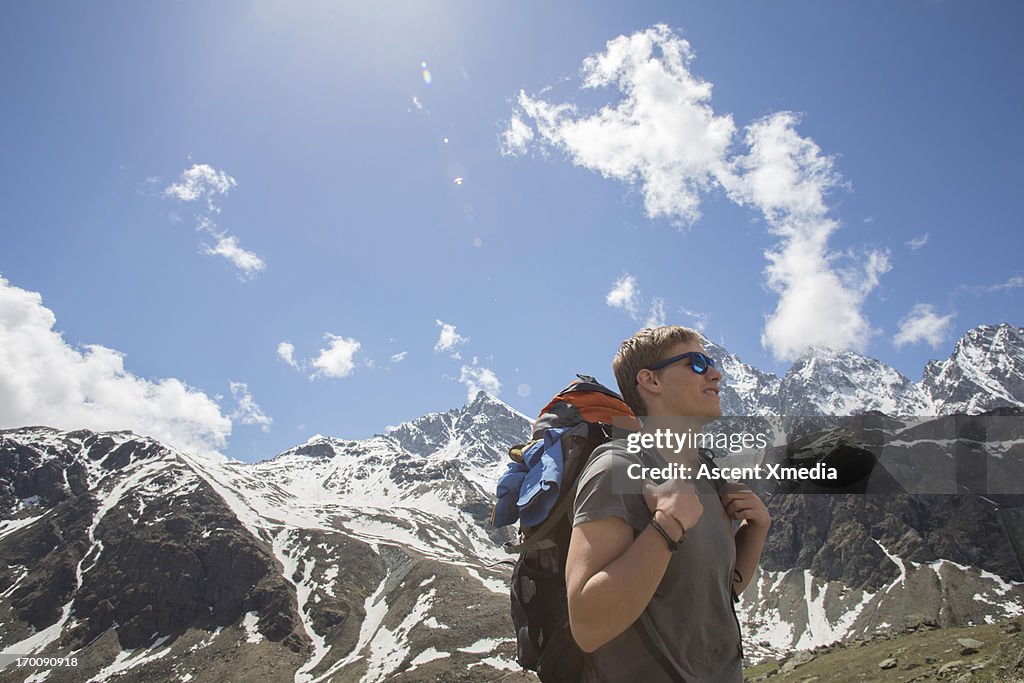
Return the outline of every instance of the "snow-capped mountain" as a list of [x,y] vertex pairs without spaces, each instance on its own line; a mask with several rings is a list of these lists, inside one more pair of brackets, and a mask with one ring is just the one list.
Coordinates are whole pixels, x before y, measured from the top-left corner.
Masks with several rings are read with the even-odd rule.
[[[55,669],[32,680],[164,680],[427,681],[447,677],[460,680],[534,680],[516,667],[507,593],[508,569],[500,544],[511,531],[488,526],[494,483],[507,464],[507,446],[527,440],[531,419],[483,392],[464,408],[427,415],[360,442],[321,435],[261,463],[218,462],[197,458],[132,433],[63,432],[39,426],[0,432],[0,652],[76,656],[81,667],[70,677]],[[958,416],[922,423],[867,414],[879,464],[874,471],[899,485],[885,496],[765,494],[774,522],[760,572],[738,607],[751,656],[767,656],[921,620],[948,626],[1024,614],[1024,590],[994,509],[1024,503],[942,474],[963,471],[965,422]],[[943,393],[927,392],[880,363],[856,354],[821,351],[799,363],[782,379],[760,371],[714,345],[709,352],[722,358],[728,384],[722,400],[733,414],[777,415],[794,406],[803,415],[879,411],[918,416],[960,404],[982,409],[959,385],[996,388],[1004,402],[1022,405],[1020,329],[1002,326],[969,332],[934,376]],[[1021,481],[1024,458],[1024,413],[1009,411],[1010,430],[998,440],[1000,466],[989,471],[989,481]],[[777,458],[848,439],[851,426],[829,427],[777,448],[769,456]],[[913,468],[905,464],[923,448],[943,467]],[[0,668],[0,682],[24,677]],[[920,491],[959,493],[954,496],[919,495]]]
[[774,374],[762,371],[744,362],[737,356],[729,353],[724,347],[709,341],[704,345],[707,353],[718,360],[723,374],[720,396],[723,415],[744,416],[781,415],[780,395],[781,380]]
[[1024,406],[1024,329],[1003,324],[996,326],[980,326],[969,331],[958,341],[948,360],[928,362],[921,382],[915,382],[881,361],[847,350],[813,349],[798,358],[782,378],[749,366],[718,345],[708,343],[709,354],[721,356],[724,375],[722,397],[723,413],[727,415],[783,415],[787,416],[850,415],[869,410],[876,410],[891,415],[975,414],[1001,406]]
[[975,413],[999,407],[1020,405],[1024,399],[1024,328],[1003,324],[996,326],[981,326],[968,331],[956,344],[952,354],[946,361],[930,361],[923,372],[922,386],[930,396],[938,414]]
[[[319,437],[257,465],[202,460],[131,433],[100,434],[31,428],[0,432],[0,653],[74,654],[80,664],[74,680],[103,680],[130,671],[130,680],[258,680],[335,681],[435,680],[445,671],[468,672],[470,679],[529,680],[514,663],[503,551],[499,543],[508,533],[487,528],[491,492],[508,445],[527,438],[528,419],[483,393],[466,408],[427,416],[361,442]],[[9,671],[0,671],[0,681],[22,679]]]
[[868,410],[877,410],[890,415],[932,415],[931,401],[925,392],[916,384],[894,369],[877,360],[852,352],[827,349],[814,349],[797,360],[780,382],[779,402],[783,416],[812,415],[849,415]]

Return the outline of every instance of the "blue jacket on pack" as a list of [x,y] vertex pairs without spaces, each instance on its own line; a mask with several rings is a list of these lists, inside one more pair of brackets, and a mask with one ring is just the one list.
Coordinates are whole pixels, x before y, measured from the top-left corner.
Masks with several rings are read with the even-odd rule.
[[494,510],[493,523],[495,527],[509,525],[521,518],[523,525],[534,526],[544,521],[557,501],[562,481],[563,461],[561,437],[570,428],[551,428],[544,431],[543,439],[531,445],[523,454],[523,461],[510,463],[506,471],[498,481],[496,493],[498,500]]

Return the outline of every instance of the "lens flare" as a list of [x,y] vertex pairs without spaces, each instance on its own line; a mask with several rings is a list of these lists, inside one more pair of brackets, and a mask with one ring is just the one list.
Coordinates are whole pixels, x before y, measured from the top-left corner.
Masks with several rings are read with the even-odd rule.
[[455,185],[459,185],[460,187],[462,185],[464,181],[463,177],[459,176],[461,177],[456,177],[453,181]]
[[430,72],[425,61],[421,62],[422,76],[424,81],[426,85],[431,85],[432,81],[432,77]]

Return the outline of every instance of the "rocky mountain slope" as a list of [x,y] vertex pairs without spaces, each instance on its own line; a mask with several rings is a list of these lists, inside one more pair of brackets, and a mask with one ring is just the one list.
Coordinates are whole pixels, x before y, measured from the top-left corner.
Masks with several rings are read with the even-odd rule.
[[930,361],[923,372],[922,389],[930,396],[937,414],[972,414],[1003,406],[1019,405],[1024,398],[1024,329],[1004,324],[996,326],[981,326],[968,331],[957,343],[947,361]]
[[[486,527],[492,483],[503,466],[493,445],[522,438],[527,419],[484,394],[466,408],[404,424],[396,433],[357,442],[320,437],[258,465],[203,461],[130,433],[100,434],[32,428],[0,432],[0,651],[75,656],[80,666],[73,674],[52,669],[49,680],[104,680],[129,671],[131,680],[227,680],[245,670],[266,680],[435,680],[439,671],[469,672],[474,680],[521,675],[511,659],[504,567],[492,566],[504,558],[495,541],[505,537]],[[23,680],[10,666],[0,680]]]
[[[53,669],[30,680],[290,680],[301,681],[532,680],[515,665],[501,542],[510,532],[488,526],[494,481],[505,467],[507,445],[525,440],[531,419],[482,392],[465,408],[428,415],[361,442],[318,436],[267,461],[251,464],[205,461],[131,433],[60,432],[40,426],[0,432],[0,653],[74,655],[80,663],[75,671]],[[1000,620],[1024,613],[1022,578],[995,510],[1024,505],[1018,482],[1024,481],[1024,413],[1011,410],[970,422],[957,415],[928,420],[869,413],[858,418],[811,423],[765,456],[778,462],[819,457],[855,443],[870,472],[841,490],[764,488],[775,521],[760,573],[738,607],[753,660],[899,627],[921,620],[951,626]],[[778,415],[789,406],[809,415],[879,411],[901,415],[1024,404],[1019,378],[1024,356],[1019,329],[1003,326],[973,330],[920,386],[855,353],[818,352],[781,379],[745,364],[718,347],[729,382],[723,398],[729,413]],[[959,381],[990,389],[991,401],[966,397]],[[25,680],[26,670],[0,669],[0,681]]]

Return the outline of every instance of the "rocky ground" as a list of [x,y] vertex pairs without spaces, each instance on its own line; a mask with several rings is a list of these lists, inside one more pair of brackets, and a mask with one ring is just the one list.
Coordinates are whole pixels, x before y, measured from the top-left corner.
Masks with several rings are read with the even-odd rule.
[[907,626],[903,632],[882,633],[841,644],[819,647],[812,651],[797,652],[784,659],[763,662],[745,669],[745,680],[754,683],[762,681],[794,681],[802,683],[823,683],[829,681],[897,681],[905,683],[912,681],[975,681],[1024,682],[1024,621],[1019,618],[999,623],[955,628],[938,628],[936,624],[927,622]]

